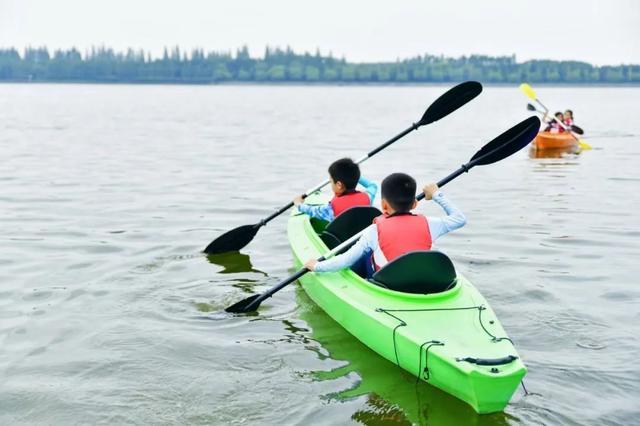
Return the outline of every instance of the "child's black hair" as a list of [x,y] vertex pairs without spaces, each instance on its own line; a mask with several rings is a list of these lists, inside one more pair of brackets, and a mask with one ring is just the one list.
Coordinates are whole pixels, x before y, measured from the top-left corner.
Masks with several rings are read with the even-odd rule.
[[563,113],[559,111],[555,113],[554,116],[555,118],[558,114],[563,115]]
[[565,112],[565,113],[569,113],[572,118],[573,118],[573,111],[569,109],[568,108]]
[[353,190],[355,189],[360,178],[360,170],[358,164],[354,163],[350,158],[342,158],[332,163],[328,169],[329,174],[334,182],[342,182],[346,189],[347,190]]
[[416,192],[416,181],[410,176],[404,173],[393,173],[384,179],[381,186],[381,197],[386,200],[395,211],[401,213],[405,213],[410,211],[415,200]]

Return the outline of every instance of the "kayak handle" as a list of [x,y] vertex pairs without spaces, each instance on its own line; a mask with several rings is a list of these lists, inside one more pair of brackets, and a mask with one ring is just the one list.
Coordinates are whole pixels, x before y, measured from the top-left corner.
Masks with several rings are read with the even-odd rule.
[[461,362],[463,361],[478,365],[489,366],[501,365],[510,363],[519,358],[513,355],[508,355],[508,356],[501,358],[488,359],[467,357],[465,358],[456,358],[456,361]]

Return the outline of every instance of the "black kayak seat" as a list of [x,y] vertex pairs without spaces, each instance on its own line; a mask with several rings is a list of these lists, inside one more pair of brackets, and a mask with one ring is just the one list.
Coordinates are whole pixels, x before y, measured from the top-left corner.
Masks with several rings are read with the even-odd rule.
[[456,282],[456,273],[452,261],[440,251],[430,250],[428,251],[414,251],[405,254],[388,263],[373,275],[370,281],[378,285],[391,290],[407,293],[422,294],[430,294],[442,292],[452,288]]
[[377,208],[370,206],[355,206],[343,212],[330,223],[326,227],[319,236],[329,249],[332,249],[372,224],[374,219],[382,214]]

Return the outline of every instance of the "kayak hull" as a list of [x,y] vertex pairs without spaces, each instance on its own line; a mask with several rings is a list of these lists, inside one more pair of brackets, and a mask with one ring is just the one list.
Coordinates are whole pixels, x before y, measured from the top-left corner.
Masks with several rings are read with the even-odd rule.
[[574,137],[567,133],[561,133],[539,132],[532,144],[537,150],[551,150],[572,149],[577,150],[579,147],[578,141]]
[[569,155],[569,156],[579,154],[581,151],[573,147],[556,149],[536,149],[534,145],[529,150],[529,157],[533,159],[556,158],[562,158]]
[[[331,273],[307,273],[298,281],[313,301],[346,330],[375,352],[421,379],[467,403],[479,413],[502,412],[526,373],[526,369],[488,303],[469,281],[459,275],[455,287],[445,292],[429,295],[418,295],[397,292],[380,287],[361,278],[349,269]],[[327,249],[318,236],[308,216],[294,213],[288,222],[288,234],[296,265],[300,267],[305,260],[321,256]],[[507,362],[492,366],[478,365],[461,359],[469,357],[495,360],[515,357]]]

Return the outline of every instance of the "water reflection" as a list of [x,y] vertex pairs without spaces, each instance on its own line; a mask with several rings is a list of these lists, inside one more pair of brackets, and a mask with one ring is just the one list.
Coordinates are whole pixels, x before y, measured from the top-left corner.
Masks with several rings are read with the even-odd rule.
[[[449,425],[456,424],[484,424],[501,425],[515,419],[504,413],[498,413],[480,416],[467,404],[421,381],[417,382],[415,377],[372,351],[350,334],[334,321],[308,297],[302,288],[298,286],[296,292],[299,317],[309,325],[312,340],[319,342],[332,360],[345,361],[345,365],[329,371],[315,371],[310,374],[317,380],[331,380],[355,373],[361,378],[354,386],[325,396],[328,400],[345,400],[366,395],[366,403],[350,416],[352,420],[368,425],[393,424]],[[318,349],[308,347],[322,359],[326,358]]]
[[573,147],[554,149],[550,149],[540,150],[536,149],[532,146],[529,150],[529,157],[533,159],[546,158],[555,158],[574,157],[580,154],[581,152],[579,149],[577,150]]
[[[217,317],[223,318],[229,316],[222,311],[228,306],[255,292],[255,287],[264,281],[268,274],[253,267],[250,256],[237,252],[209,255],[205,256],[209,262],[223,268],[214,273],[212,277],[208,280],[209,284],[221,288],[228,286],[242,290],[240,294],[233,292],[225,292],[225,295],[215,302],[207,301],[208,302],[200,301],[193,303],[194,307],[200,312],[208,314],[215,313],[220,313]],[[258,312],[248,314],[249,316],[258,315]],[[213,319],[208,316],[204,319]]]
[[253,268],[251,261],[250,256],[239,252],[228,252],[230,253],[225,253],[209,255],[206,256],[208,261],[212,264],[224,267],[218,273],[222,274],[243,273],[258,273],[267,276],[265,272]]

